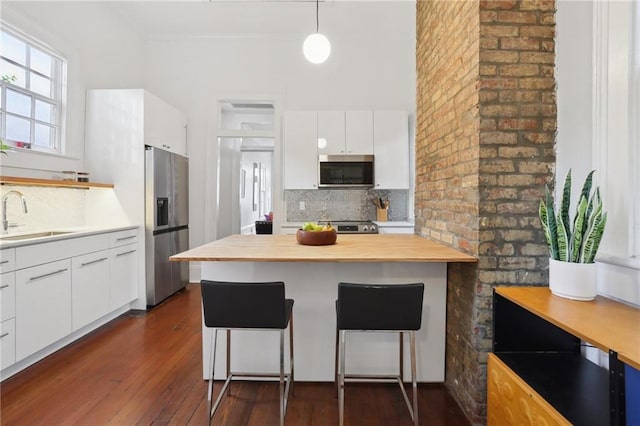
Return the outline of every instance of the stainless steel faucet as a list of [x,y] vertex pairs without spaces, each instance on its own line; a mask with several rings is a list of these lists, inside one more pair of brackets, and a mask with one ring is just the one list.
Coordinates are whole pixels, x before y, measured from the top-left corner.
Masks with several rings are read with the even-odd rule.
[[19,191],[15,190],[11,190],[5,194],[2,198],[2,229],[3,233],[7,233],[9,225],[7,218],[7,200],[10,194],[14,194],[20,197],[21,199],[23,210],[25,214],[28,213],[27,203],[25,198],[23,194]]

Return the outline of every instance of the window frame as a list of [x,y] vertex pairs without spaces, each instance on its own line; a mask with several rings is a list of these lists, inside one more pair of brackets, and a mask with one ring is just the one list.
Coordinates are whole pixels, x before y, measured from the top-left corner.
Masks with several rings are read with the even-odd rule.
[[[625,247],[616,247],[617,254],[607,252],[607,246],[615,244],[605,231],[602,249],[595,260],[602,262],[634,269],[640,269],[640,170],[640,124],[635,118],[640,111],[640,5],[634,2],[626,6],[633,8],[630,14],[622,13],[618,10],[620,4],[611,5],[609,1],[594,2],[594,66],[592,167],[598,171],[596,179],[606,200],[608,193],[614,193],[615,189],[606,177],[616,173],[609,158],[614,149],[628,156],[627,186],[623,188],[628,204],[622,212],[608,208],[608,222],[614,221],[625,224],[628,235]],[[627,74],[625,80],[618,80],[623,73]],[[616,19],[629,19],[624,24]],[[612,71],[616,72],[615,76],[610,75]],[[626,54],[620,56],[622,49]],[[624,123],[622,129],[617,125]]]
[[[0,107],[0,134],[5,144],[9,146],[14,150],[61,155],[64,155],[64,143],[66,115],[67,77],[67,60],[65,55],[43,42],[8,24],[0,20],[0,31],[5,33],[25,43],[29,49],[34,48],[49,56],[53,62],[51,76],[47,76],[35,69],[31,68],[31,58],[27,49],[26,61],[24,65],[2,55],[2,59],[17,67],[25,70],[25,88],[10,82],[0,81],[0,89],[2,93],[2,101]],[[20,146],[19,142],[6,138],[8,116],[13,116],[28,120],[31,139],[28,146]],[[8,89],[31,98],[31,107],[29,117],[11,113],[6,110],[7,93]],[[31,73],[50,80],[51,86],[51,98],[26,88],[29,84]],[[48,127],[53,134],[48,147],[35,144],[36,124]],[[53,105],[52,123],[36,119],[36,105],[37,101]]]

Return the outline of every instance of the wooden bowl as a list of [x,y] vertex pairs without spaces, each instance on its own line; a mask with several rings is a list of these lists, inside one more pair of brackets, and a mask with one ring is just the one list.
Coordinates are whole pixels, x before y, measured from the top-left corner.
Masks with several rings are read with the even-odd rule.
[[335,229],[330,230],[316,231],[305,231],[299,228],[296,233],[296,239],[299,244],[304,245],[331,245],[336,243],[337,238],[337,234]]

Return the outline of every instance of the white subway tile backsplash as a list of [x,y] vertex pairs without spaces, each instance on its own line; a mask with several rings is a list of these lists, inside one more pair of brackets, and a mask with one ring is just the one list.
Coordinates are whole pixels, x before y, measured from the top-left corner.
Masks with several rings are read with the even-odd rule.
[[41,187],[31,186],[11,186],[3,185],[2,190],[2,196],[13,189],[19,191],[26,197],[28,208],[28,214],[23,213],[21,202],[18,196],[10,195],[7,199],[7,216],[10,224],[16,223],[21,226],[9,228],[9,232],[27,232],[45,229],[84,226],[85,195],[88,190],[82,189]]

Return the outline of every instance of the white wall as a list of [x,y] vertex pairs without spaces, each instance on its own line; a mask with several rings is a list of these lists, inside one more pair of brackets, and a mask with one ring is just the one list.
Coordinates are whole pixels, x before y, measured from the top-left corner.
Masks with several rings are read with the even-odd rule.
[[635,200],[639,199],[637,181],[634,185],[631,163],[634,154],[633,145],[640,142],[632,137],[629,126],[635,120],[628,120],[630,95],[629,64],[632,48],[631,35],[632,1],[605,2],[561,0],[557,4],[557,41],[558,119],[556,188],[561,187],[568,168],[572,169],[574,195],[579,191],[585,177],[590,170],[596,169],[595,182],[601,187],[605,208],[608,213],[608,221],[598,258],[598,293],[640,306],[640,265],[637,258],[633,258],[630,249],[633,233],[634,212],[629,203],[631,191],[636,191]]
[[20,2],[2,1],[2,21],[7,23],[47,44],[64,55],[68,62],[67,83],[68,87],[65,135],[65,156],[55,156],[30,152],[14,152],[2,158],[2,175],[59,179],[61,170],[83,171],[84,167],[84,127],[85,91],[89,88],[105,88],[140,87],[144,85],[144,46],[142,38],[128,27],[102,3],[94,2]]

